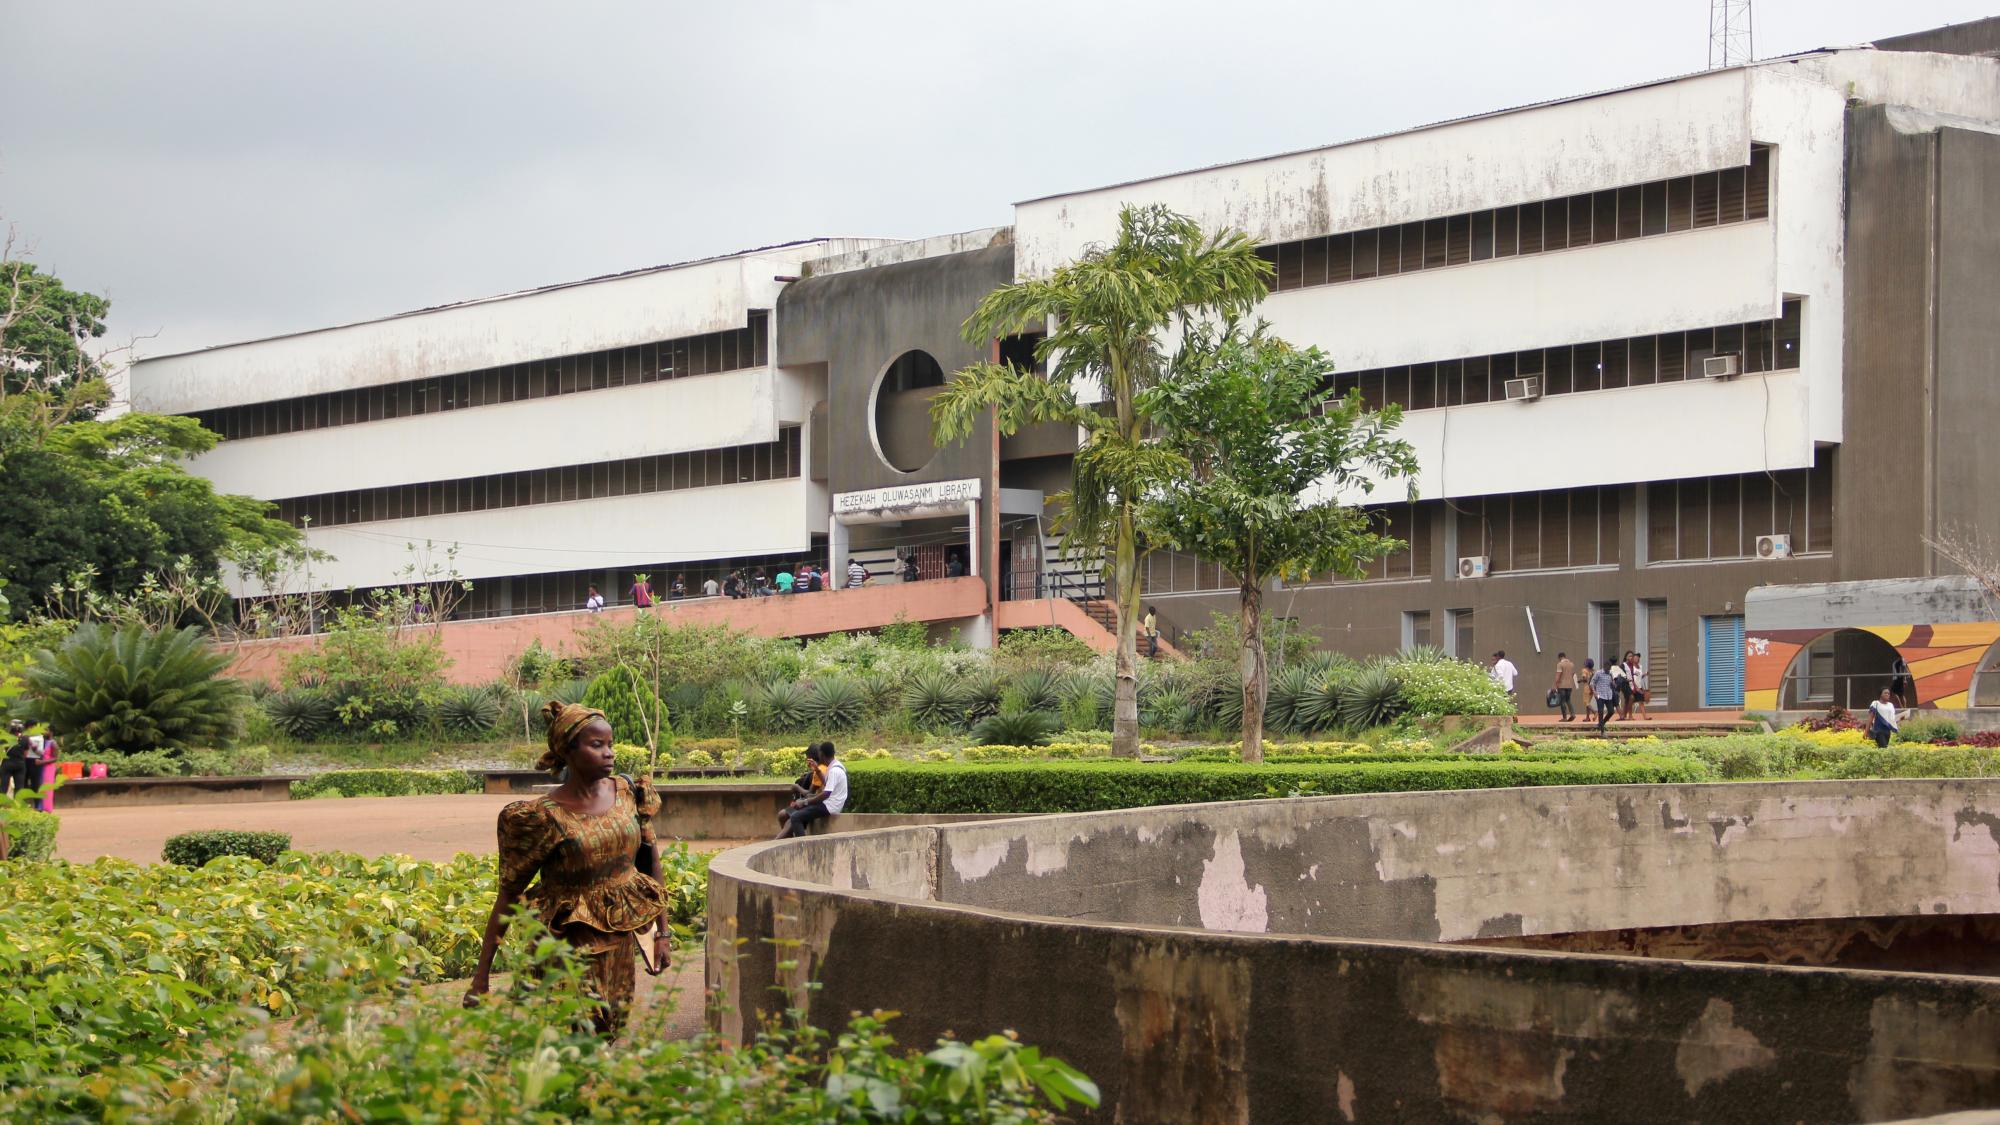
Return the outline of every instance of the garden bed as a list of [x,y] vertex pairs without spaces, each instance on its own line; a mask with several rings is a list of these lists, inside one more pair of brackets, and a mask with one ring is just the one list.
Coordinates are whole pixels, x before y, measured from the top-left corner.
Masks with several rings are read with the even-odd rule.
[[293,782],[303,780],[301,775],[283,774],[277,775],[221,777],[127,777],[85,778],[66,781],[55,794],[55,805],[58,810],[111,807],[211,803],[241,803],[291,800]]

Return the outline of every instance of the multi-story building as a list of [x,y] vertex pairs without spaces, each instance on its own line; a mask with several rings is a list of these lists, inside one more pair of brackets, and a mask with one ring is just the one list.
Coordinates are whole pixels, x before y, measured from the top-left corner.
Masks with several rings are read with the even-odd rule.
[[[1030,338],[967,345],[957,329],[977,298],[1005,280],[1042,275],[1113,232],[1120,205],[1156,202],[1259,238],[1276,280],[1260,312],[1283,337],[1325,349],[1340,371],[1334,390],[1400,405],[1420,462],[1413,502],[1385,489],[1369,499],[1406,547],[1356,579],[1273,587],[1264,604],[1356,654],[1427,643],[1471,659],[1507,649],[1537,696],[1556,655],[1647,655],[1656,697],[1676,708],[1741,706],[1746,593],[1764,585],[1933,575],[1944,568],[1928,544],[1942,534],[2000,526],[2000,454],[1981,432],[2000,405],[2000,321],[1988,314],[2000,277],[2000,19],[1855,48],[1818,51],[1330,146],[1017,204],[1011,229],[900,244],[806,244],[139,364],[134,399],[145,408],[200,413],[230,439],[199,465],[225,488],[270,497],[340,559],[333,586],[383,584],[413,541],[460,542],[459,570],[479,580],[469,611],[498,614],[577,605],[585,579],[622,590],[630,570],[710,567],[753,556],[918,558],[926,572],[984,575],[990,603],[1063,592],[1042,519],[1046,497],[1066,485],[1071,433],[1033,432],[936,448],[923,409],[950,371],[978,357],[1028,355]],[[1235,609],[1235,579],[1210,562],[1160,551],[1145,562],[1144,597],[1175,630]],[[1839,653],[1802,656],[1824,681]]]

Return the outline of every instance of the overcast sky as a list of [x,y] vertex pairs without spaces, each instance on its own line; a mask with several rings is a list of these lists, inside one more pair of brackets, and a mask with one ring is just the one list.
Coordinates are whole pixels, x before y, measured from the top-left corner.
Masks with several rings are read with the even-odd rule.
[[[154,355],[815,235],[917,236],[1005,224],[1014,200],[1314,145],[1695,70],[1705,65],[1708,0],[1317,3],[1100,1],[538,4],[342,0],[338,3],[0,1],[0,221],[12,222],[42,267],[113,300],[113,334]],[[1758,56],[1862,41],[1991,14],[1992,0],[1756,0]]]

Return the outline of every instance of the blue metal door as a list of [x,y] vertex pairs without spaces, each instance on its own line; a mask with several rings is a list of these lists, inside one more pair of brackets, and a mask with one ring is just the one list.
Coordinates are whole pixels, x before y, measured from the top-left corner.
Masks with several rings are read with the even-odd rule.
[[1742,707],[1744,695],[1744,618],[1739,615],[1707,616],[1702,618],[1702,706],[1707,707]]

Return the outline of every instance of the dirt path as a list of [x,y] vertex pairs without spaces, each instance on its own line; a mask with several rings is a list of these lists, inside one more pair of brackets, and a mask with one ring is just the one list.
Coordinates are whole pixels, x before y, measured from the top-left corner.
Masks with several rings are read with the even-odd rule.
[[[346,851],[368,856],[399,854],[427,860],[445,860],[460,852],[490,854],[496,851],[495,825],[500,809],[518,797],[472,794],[381,798],[334,798],[281,802],[92,808],[62,811],[56,854],[73,862],[87,862],[101,856],[114,856],[140,862],[159,862],[164,841],[173,834],[202,828],[287,832],[295,848],[304,851]],[[747,841],[691,841],[697,850],[713,851]]]

